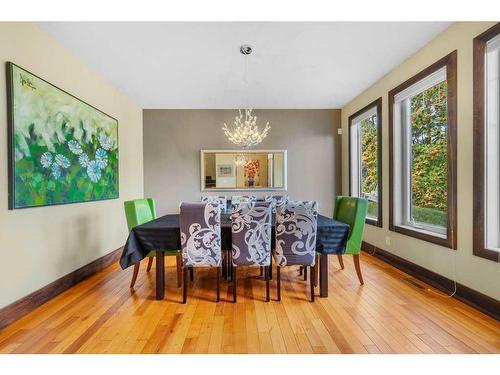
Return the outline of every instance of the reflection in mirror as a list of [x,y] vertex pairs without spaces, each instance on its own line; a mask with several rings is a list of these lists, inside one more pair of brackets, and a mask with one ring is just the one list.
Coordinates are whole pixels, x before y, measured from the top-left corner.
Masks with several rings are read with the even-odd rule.
[[202,150],[201,155],[201,174],[202,190],[229,189],[261,189],[282,190],[286,189],[286,151],[282,150],[253,150],[249,151],[245,150],[240,151],[232,150],[228,150],[206,151]]

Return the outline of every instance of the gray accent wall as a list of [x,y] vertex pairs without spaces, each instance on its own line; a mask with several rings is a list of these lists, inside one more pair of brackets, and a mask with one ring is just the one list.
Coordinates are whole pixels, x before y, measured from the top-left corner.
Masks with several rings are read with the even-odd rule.
[[[221,129],[223,123],[232,123],[238,110],[168,110],[152,109],[143,111],[144,187],[146,197],[153,197],[156,201],[158,214],[178,213],[180,201],[199,201],[201,193],[200,182],[200,149],[238,149],[229,142]],[[334,197],[341,192],[341,136],[336,134],[340,125],[340,110],[320,109],[268,109],[254,111],[261,124],[269,121],[271,126],[269,136],[255,149],[286,149],[288,153],[288,193],[291,199],[306,200],[318,200],[320,213],[332,216]],[[255,192],[259,196],[264,196],[266,192]]]

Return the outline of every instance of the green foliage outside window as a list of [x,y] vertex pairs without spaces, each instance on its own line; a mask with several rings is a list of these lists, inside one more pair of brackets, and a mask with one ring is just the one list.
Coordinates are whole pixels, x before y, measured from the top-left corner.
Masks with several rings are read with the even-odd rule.
[[368,215],[370,216],[377,217],[378,212],[377,199],[378,188],[377,167],[377,116],[374,115],[365,119],[360,122],[361,164],[361,196],[368,199]]
[[412,149],[411,172],[412,215],[415,221],[446,227],[447,223],[446,213],[447,209],[447,83],[445,81],[411,98],[410,102],[411,108],[411,135]]

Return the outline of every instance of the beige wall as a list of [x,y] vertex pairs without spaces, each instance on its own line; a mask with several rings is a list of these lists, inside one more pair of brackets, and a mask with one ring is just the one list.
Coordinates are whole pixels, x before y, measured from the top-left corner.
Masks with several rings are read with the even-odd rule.
[[[344,193],[348,193],[348,139],[347,135],[348,117],[358,110],[379,97],[383,99],[382,113],[383,117],[383,215],[384,229],[368,225],[365,234],[365,240],[390,252],[451,279],[454,278],[453,264],[456,259],[456,278],[458,282],[500,300],[500,267],[497,263],[472,255],[472,228],[474,224],[472,219],[473,183],[473,128],[472,39],[495,23],[456,23],[450,27],[415,54],[345,106],[342,110],[343,137],[342,141],[343,159],[342,168]],[[458,189],[458,249],[455,251],[393,232],[388,230],[389,214],[389,189],[388,108],[387,92],[455,49],[458,50],[458,171],[457,175]],[[386,244],[386,236],[390,237],[390,245]]]
[[[234,149],[224,135],[221,129],[223,122],[233,121],[236,110],[144,110],[144,167],[145,195],[156,199],[159,214],[177,212],[179,204],[182,200],[200,200],[200,149]],[[321,213],[331,215],[334,195],[340,191],[340,138],[336,130],[340,125],[340,110],[279,110],[255,110],[260,119],[270,122],[271,128],[269,135],[258,148],[267,149],[288,149],[288,192],[292,199],[318,199]]]
[[[32,292],[123,245],[127,234],[123,210],[123,200],[143,196],[142,115],[141,109],[117,91],[108,83],[80,62],[58,43],[31,23],[0,23],[0,60],[1,65],[0,84],[0,210],[0,257],[3,265],[0,274],[0,308]],[[11,61],[27,69],[118,119],[119,123],[120,199],[106,201],[14,210],[8,211],[7,175],[7,131],[5,61]]]

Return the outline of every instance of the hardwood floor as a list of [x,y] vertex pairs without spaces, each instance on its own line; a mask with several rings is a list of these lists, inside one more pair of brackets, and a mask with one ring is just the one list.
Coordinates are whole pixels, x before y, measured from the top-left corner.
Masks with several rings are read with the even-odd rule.
[[265,303],[265,282],[258,277],[259,269],[240,269],[238,273],[238,303],[232,304],[232,290],[225,281],[222,285],[220,304],[215,304],[215,270],[197,269],[186,306],[181,304],[181,288],[177,289],[175,261],[168,258],[166,299],[162,301],[154,300],[154,271],[146,273],[147,262],[143,262],[133,293],[128,289],[132,269],[122,271],[116,263],[53,299],[23,318],[0,331],[0,353],[500,353],[500,323],[462,303],[413,286],[406,278],[427,286],[379,260],[362,254],[362,267],[365,285],[359,286],[351,257],[345,256],[345,271],[340,271],[336,257],[330,257],[330,297],[317,299],[315,303],[308,302],[308,283],[298,278],[298,268],[289,267],[282,274],[282,303],[276,302],[275,278],[271,283],[271,303]]

